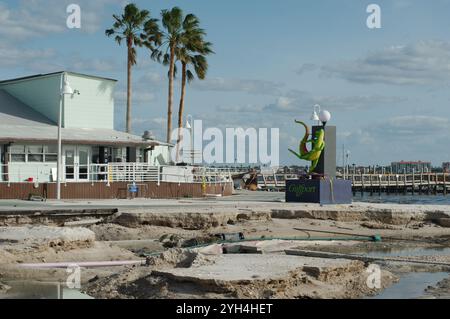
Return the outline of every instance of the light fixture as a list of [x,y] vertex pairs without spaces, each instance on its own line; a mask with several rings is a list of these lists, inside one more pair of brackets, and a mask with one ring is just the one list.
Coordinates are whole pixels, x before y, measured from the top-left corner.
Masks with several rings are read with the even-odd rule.
[[319,117],[318,113],[320,112],[320,105],[317,104],[313,106],[314,109],[311,118],[312,121],[318,121],[320,120]]
[[143,137],[144,140],[155,140],[155,137],[151,131],[145,131]]
[[326,125],[331,119],[331,113],[328,111],[324,110],[320,112],[319,116],[319,120],[322,122],[323,126],[327,126]]
[[68,81],[66,80],[64,80],[63,89],[61,94],[64,95],[72,95],[74,94],[74,90],[71,87]]
[[192,130],[192,127],[189,121],[186,121],[186,128],[190,130],[191,128]]

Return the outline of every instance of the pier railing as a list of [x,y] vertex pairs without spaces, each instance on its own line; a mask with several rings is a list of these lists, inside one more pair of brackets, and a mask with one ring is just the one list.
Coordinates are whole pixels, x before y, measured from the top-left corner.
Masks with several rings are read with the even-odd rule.
[[[106,183],[121,182],[137,183],[140,182],[155,182],[159,184],[163,182],[174,183],[186,183],[215,184],[232,183],[232,177],[230,169],[204,167],[161,166],[154,166],[143,163],[111,163],[109,164],[71,165],[66,165],[62,167],[62,175],[61,180],[64,182],[102,182]],[[54,183],[57,179],[57,173],[56,164],[26,165],[28,164],[18,164],[0,165],[0,183],[21,183],[25,182],[36,183]]]
[[346,178],[352,181],[354,191],[369,192],[406,193],[404,192],[419,193],[442,193],[447,194],[450,190],[450,174],[446,173],[412,173],[408,174],[349,174]]

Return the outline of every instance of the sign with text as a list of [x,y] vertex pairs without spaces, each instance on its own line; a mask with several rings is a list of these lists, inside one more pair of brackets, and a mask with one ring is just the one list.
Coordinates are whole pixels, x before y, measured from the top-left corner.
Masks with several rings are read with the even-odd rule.
[[351,181],[341,180],[334,180],[319,179],[315,180],[286,180],[286,202],[314,203],[325,204],[352,204],[352,186]]

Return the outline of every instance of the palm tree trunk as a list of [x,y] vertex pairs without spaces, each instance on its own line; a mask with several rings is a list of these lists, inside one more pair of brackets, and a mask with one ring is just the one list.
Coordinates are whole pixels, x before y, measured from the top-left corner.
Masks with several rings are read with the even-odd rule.
[[[177,157],[177,163],[179,160],[179,150],[181,139],[181,133],[183,126],[183,121],[184,105],[186,86],[186,77],[187,65],[183,61],[182,66],[182,77],[181,92],[179,109],[178,120],[178,130],[177,149],[177,153],[176,151]],[[191,151],[193,149],[192,145],[191,147]]]
[[175,54],[175,49],[174,45],[171,45],[170,52],[169,78],[168,102],[167,129],[167,143],[171,142],[172,120],[172,116],[173,94],[173,88],[174,76]]
[[132,90],[132,84],[131,75],[132,63],[131,59],[132,51],[132,44],[130,40],[129,39],[127,44],[128,50],[127,71],[127,104],[126,125],[126,131],[127,133],[131,133],[131,116]]

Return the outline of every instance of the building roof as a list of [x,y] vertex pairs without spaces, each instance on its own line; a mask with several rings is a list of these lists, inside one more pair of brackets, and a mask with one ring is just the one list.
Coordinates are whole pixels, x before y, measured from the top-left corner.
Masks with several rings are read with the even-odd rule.
[[80,76],[92,78],[105,80],[117,82],[117,80],[115,79],[109,78],[90,75],[75,72],[65,71],[58,71],[60,72],[56,72],[44,74],[39,74],[23,77],[11,79],[0,81],[0,85],[5,84],[16,82],[29,80],[39,78],[51,76],[65,73]]
[[[57,140],[57,124],[48,119],[40,113],[20,101],[5,91],[0,89],[0,142],[5,143],[17,142],[30,143],[55,143]],[[163,145],[165,144],[154,140],[145,140],[141,137],[123,132],[107,129],[77,128],[62,128],[62,139],[65,144],[110,145],[148,146],[157,145]]]
[[20,101],[4,90],[0,89],[0,125],[6,124],[9,125],[34,125],[38,126],[43,125],[57,125],[46,117]]
[[[62,140],[64,144],[102,145],[115,145],[144,146],[159,145],[159,141],[145,141],[142,137],[118,131],[106,129],[80,128],[62,128]],[[39,125],[35,126],[25,125],[0,125],[0,142],[7,143],[13,142],[20,143],[56,143],[57,139],[57,125]]]

